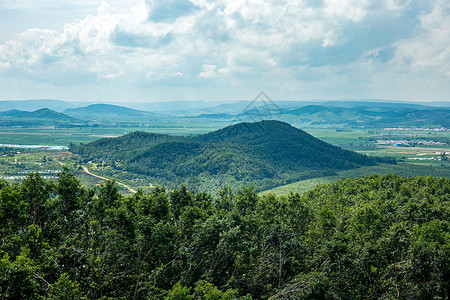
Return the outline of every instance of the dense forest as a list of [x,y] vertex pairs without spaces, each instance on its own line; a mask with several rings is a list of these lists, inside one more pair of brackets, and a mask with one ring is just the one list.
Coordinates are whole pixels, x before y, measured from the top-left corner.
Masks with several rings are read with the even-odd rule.
[[228,185],[235,187],[253,184],[258,191],[308,178],[335,175],[335,171],[375,164],[379,161],[390,161],[387,159],[370,157],[342,149],[322,141],[286,123],[277,121],[262,121],[253,123],[239,123],[207,134],[183,137],[140,132],[131,133],[118,138],[101,139],[85,145],[71,145],[71,151],[82,156],[84,161],[104,161],[115,169],[148,176],[158,183],[174,189],[182,183],[197,191],[206,189],[213,193],[219,186]]
[[125,197],[121,196],[115,183],[109,181],[97,188],[83,188],[76,177],[66,169],[60,175],[58,181],[46,181],[37,173],[31,174],[19,184],[0,182],[0,294],[2,299],[248,299],[449,299],[450,288],[450,179],[426,177],[404,178],[394,175],[379,176],[374,175],[356,179],[342,179],[335,183],[318,187],[301,195],[292,193],[286,196],[258,195],[251,186],[234,191],[225,186],[215,198],[204,192],[191,192],[183,186],[170,191],[160,186],[145,194],[141,192]]

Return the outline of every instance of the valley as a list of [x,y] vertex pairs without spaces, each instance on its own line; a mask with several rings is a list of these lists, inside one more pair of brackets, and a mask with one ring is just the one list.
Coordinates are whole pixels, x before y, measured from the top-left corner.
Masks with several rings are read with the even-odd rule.
[[2,0],[0,8],[0,300],[30,299],[133,300],[233,300],[450,299],[450,0],[322,1],[115,0],[63,1]]
[[[319,139],[342,148],[372,157],[393,158],[397,160],[396,165],[382,163],[375,166],[358,167],[347,170],[326,170],[320,168],[314,172],[304,170],[293,175],[280,175],[278,170],[273,172],[269,181],[264,174],[259,184],[258,192],[284,193],[289,191],[304,192],[319,184],[332,182],[342,177],[357,177],[373,174],[397,173],[402,176],[427,176],[450,177],[450,162],[442,157],[442,153],[450,154],[450,129],[434,124],[440,117],[435,117],[433,122],[424,123],[423,118],[418,122],[393,122],[389,125],[382,123],[363,126],[351,122],[343,123],[351,112],[356,117],[358,113],[367,117],[369,111],[376,115],[380,111],[395,111],[410,114],[429,115],[436,111],[436,108],[401,104],[397,107],[387,107],[382,103],[366,103],[365,109],[361,103],[344,104],[349,107],[342,108],[324,105],[306,105],[296,109],[291,107],[298,104],[281,102],[277,108],[281,112],[275,116],[281,121],[290,120],[293,127],[301,129]],[[36,113],[28,113],[15,110],[2,114],[7,116],[15,115],[15,120],[21,117],[25,118],[20,126],[1,123],[0,144],[69,146],[73,145],[88,144],[102,139],[119,137],[134,132],[140,132],[178,137],[174,141],[205,134],[224,128],[237,122],[254,121],[273,116],[274,107],[260,106],[255,115],[255,108],[259,105],[252,105],[249,110],[242,112],[249,103],[236,103],[212,107],[167,111],[150,112],[112,105],[92,105],[79,108],[67,108],[59,113],[46,109],[38,109]],[[91,160],[72,152],[69,159],[64,152],[28,149],[29,154],[15,153],[14,158],[21,160],[25,157],[54,157],[58,164],[48,161],[39,161],[40,165],[28,165],[26,171],[60,170],[65,165],[81,176],[81,181],[87,185],[98,185],[103,181],[84,172],[82,166],[97,176],[113,179],[134,189],[150,190],[154,184],[162,184],[175,187],[182,183],[191,188],[198,189],[206,188],[215,190],[224,185],[231,185],[236,189],[243,185],[255,184],[255,180],[252,176],[236,180],[233,176],[211,176],[210,170],[193,175],[147,173],[125,168],[113,160],[103,158],[104,154],[91,156]],[[13,161],[2,156],[0,162],[9,168],[0,169],[0,177],[20,180],[23,167],[19,168],[15,165],[10,165]],[[229,154],[235,157],[244,149],[234,149]],[[447,111],[439,107],[437,116],[442,116]],[[327,119],[323,112],[336,114],[333,118]],[[250,164],[247,173],[259,168]],[[129,189],[120,187],[122,193],[129,193]],[[261,164],[259,169],[262,173],[271,171],[261,169]],[[403,114],[399,114],[398,120],[403,119]],[[77,123],[66,123],[75,119]],[[419,114],[419,109],[427,111]],[[253,162],[260,158],[252,157]],[[201,162],[193,160],[194,165]],[[157,168],[168,169],[162,165]],[[159,153],[150,153],[153,157]],[[217,146],[215,151],[222,151]],[[447,122],[445,117],[441,124]],[[342,117],[337,119],[339,112]]]

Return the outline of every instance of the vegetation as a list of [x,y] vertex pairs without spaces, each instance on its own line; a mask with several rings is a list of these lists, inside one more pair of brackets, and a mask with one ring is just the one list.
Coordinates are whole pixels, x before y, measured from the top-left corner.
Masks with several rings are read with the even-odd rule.
[[11,110],[3,112],[0,112],[0,126],[28,126],[51,125],[57,125],[68,124],[72,123],[81,122],[80,120],[55,111],[51,110],[47,108],[43,108],[32,112],[17,110]]
[[446,108],[440,108],[422,107],[418,108],[404,107],[385,107],[380,103],[377,107],[363,106],[357,106],[349,108],[328,106],[324,105],[309,105],[297,108],[288,108],[282,110],[283,118],[289,121],[300,120],[305,124],[317,125],[322,124],[345,125],[350,126],[369,127],[374,128],[400,126],[435,126],[450,127],[450,109]]
[[450,179],[427,177],[406,178],[391,174],[353,179],[342,179],[335,183],[320,186],[302,195],[292,193],[285,196],[257,195],[252,188],[243,188],[235,192],[225,186],[215,199],[205,192],[195,193],[183,186],[170,192],[163,187],[155,187],[148,195],[140,192],[128,197],[121,196],[114,182],[107,181],[97,189],[83,188],[69,170],[64,170],[56,182],[47,181],[37,174],[29,174],[21,184],[0,183],[0,294],[3,299],[226,299],[244,298],[249,299],[374,299],[378,298],[427,299],[448,299],[450,291]]
[[85,161],[98,160],[105,161],[116,169],[149,176],[172,188],[181,183],[198,190],[216,188],[227,184],[236,187],[248,184],[254,184],[258,191],[308,178],[335,175],[336,170],[349,169],[364,165],[373,165],[380,161],[389,161],[389,159],[373,158],[342,149],[319,140],[300,130],[280,121],[262,121],[254,123],[241,123],[203,135],[187,137],[174,136],[136,132],[114,139],[102,139],[86,145],[71,145],[71,151],[81,155]]
[[142,111],[129,108],[121,106],[106,104],[93,104],[85,107],[71,108],[65,110],[64,113],[70,116],[86,120],[94,120],[98,119],[109,120],[116,120],[122,118],[130,118],[149,117],[154,116],[154,114],[146,111]]
[[375,166],[366,166],[355,169],[345,170],[341,170],[337,172],[337,175],[303,180],[285,185],[274,188],[263,192],[264,194],[273,193],[278,195],[283,194],[287,194],[290,192],[304,193],[321,184],[325,184],[337,181],[341,178],[350,178],[361,177],[373,174],[384,175],[391,173],[401,176],[412,177],[421,176],[425,177],[429,176],[438,177],[450,178],[450,168],[445,167],[422,165],[416,165],[407,163],[387,164],[382,163]]

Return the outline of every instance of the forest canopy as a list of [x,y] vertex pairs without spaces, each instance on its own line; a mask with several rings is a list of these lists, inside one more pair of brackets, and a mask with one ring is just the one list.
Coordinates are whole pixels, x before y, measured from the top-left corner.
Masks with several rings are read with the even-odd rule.
[[71,145],[71,151],[82,156],[84,162],[93,161],[105,162],[114,169],[148,177],[154,182],[176,189],[181,183],[197,191],[207,190],[215,194],[221,186],[228,185],[237,188],[243,185],[254,185],[257,192],[300,180],[317,177],[336,175],[336,171],[378,164],[377,162],[396,162],[391,159],[370,157],[340,148],[320,140],[299,129],[281,121],[259,121],[261,122],[235,124],[213,132],[195,136],[176,136],[139,132],[135,132],[116,138],[101,139],[85,145]]
[[447,299],[450,291],[450,179],[428,177],[404,178],[395,175],[371,176],[354,179],[342,179],[335,183],[320,186],[306,193],[281,196],[256,194],[251,186],[235,191],[225,186],[215,198],[207,192],[193,192],[182,186],[171,191],[161,186],[153,188],[150,193],[139,192],[131,196],[123,197],[113,181],[107,181],[98,188],[84,188],[70,171],[64,170],[56,182],[45,180],[38,173],[31,174],[19,184],[0,182],[0,295],[5,299],[233,299],[237,298],[254,299],[358,299],[393,298],[416,299]]

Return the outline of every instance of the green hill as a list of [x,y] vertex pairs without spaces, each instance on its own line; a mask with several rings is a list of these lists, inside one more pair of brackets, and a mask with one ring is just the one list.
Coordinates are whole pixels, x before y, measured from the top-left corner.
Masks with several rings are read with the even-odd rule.
[[0,117],[17,117],[22,115],[28,113],[28,112],[15,109],[11,109],[11,110],[0,112]]
[[68,109],[64,111],[65,114],[82,119],[89,120],[98,119],[102,119],[109,120],[107,119],[115,120],[123,118],[127,118],[146,117],[154,116],[154,114],[150,112],[132,109],[127,107],[108,104],[95,104],[84,107],[80,107],[72,109]]
[[76,122],[80,120],[66,115],[67,114],[57,112],[47,108],[43,108],[32,112],[28,112],[28,113],[22,115],[22,117],[32,118],[41,119],[47,119],[65,122]]
[[141,153],[158,144],[177,141],[183,141],[187,138],[180,136],[174,136],[163,134],[159,134],[143,132],[134,132],[115,138],[105,138],[97,140],[85,145],[82,144],[78,145],[71,144],[71,150],[81,155],[86,158],[92,159],[107,158],[118,161],[125,161],[134,158],[136,155]]
[[4,126],[19,126],[42,125],[56,125],[63,124],[80,122],[80,120],[52,110],[47,108],[43,108],[32,112],[17,110],[15,109],[3,112],[0,112],[0,124]]
[[334,174],[336,170],[346,169],[375,164],[376,159],[345,150],[319,140],[301,130],[281,121],[262,121],[254,123],[240,123],[207,134],[190,137],[184,137],[136,132],[117,138],[103,139],[86,145],[72,146],[72,151],[81,155],[87,160],[101,159],[114,166],[120,165],[120,169],[137,174],[142,174],[154,178],[156,182],[169,186],[182,183],[196,189],[208,187],[216,189],[224,185],[239,186],[249,184],[255,184],[257,191],[303,179]]
[[64,111],[65,109],[70,108],[75,106],[75,102],[68,102],[59,100],[49,99],[36,99],[32,100],[0,100],[0,111],[17,110],[21,110],[25,109],[27,111],[32,111],[44,108],[48,108],[55,111],[60,112]]
[[263,118],[274,118],[293,123],[301,123],[307,125],[322,125],[370,127],[414,126],[433,126],[450,127],[450,108],[442,108],[430,107],[415,105],[391,106],[379,102],[377,106],[362,102],[360,106],[344,107],[332,106],[330,102],[326,105],[313,104],[309,105],[285,107],[281,106],[277,108],[261,106],[238,114],[234,117],[242,121],[250,121]]
[[377,127],[382,126],[435,126],[450,127],[450,109],[446,108],[435,108],[427,107],[420,109],[407,107],[359,106],[347,108],[341,107],[335,107],[319,105],[309,105],[298,108],[290,108],[282,110],[283,117],[288,119],[294,117],[296,119],[301,118],[303,123],[318,124],[346,124],[356,126],[373,126]]

